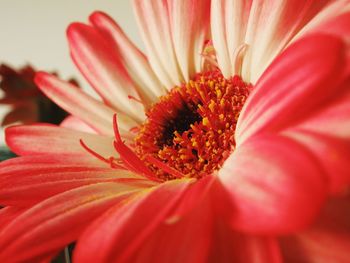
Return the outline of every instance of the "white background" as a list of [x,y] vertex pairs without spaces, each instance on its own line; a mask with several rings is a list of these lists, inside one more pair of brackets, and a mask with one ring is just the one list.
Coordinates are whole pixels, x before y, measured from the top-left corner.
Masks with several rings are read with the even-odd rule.
[[[19,67],[29,63],[39,70],[52,71],[58,72],[61,77],[66,79],[72,77],[76,78],[84,89],[88,90],[89,86],[83,79],[75,67],[69,56],[68,46],[65,32],[68,25],[73,21],[87,22],[89,14],[96,10],[104,11],[114,18],[122,27],[132,40],[134,40],[138,46],[142,46],[132,9],[131,1],[127,0],[0,0],[0,63],[5,63],[15,67]],[[6,109],[0,106],[0,118]],[[0,136],[0,145],[3,144],[2,136]]]
[[88,16],[95,10],[105,11],[116,20],[133,40],[140,44],[140,40],[132,9],[131,1],[127,0],[0,0],[0,63],[8,63],[14,66],[20,66],[30,62],[35,68],[50,71],[55,70],[59,72],[62,77],[68,77],[74,75],[79,75],[69,57],[68,48],[65,32],[68,25],[74,21],[87,22]]

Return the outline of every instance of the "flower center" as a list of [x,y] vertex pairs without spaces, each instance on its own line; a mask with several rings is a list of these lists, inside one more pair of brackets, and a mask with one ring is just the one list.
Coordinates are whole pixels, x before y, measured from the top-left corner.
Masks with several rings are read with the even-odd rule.
[[197,74],[194,79],[180,86],[175,87],[165,96],[161,97],[159,102],[155,104],[146,112],[147,120],[141,127],[135,141],[135,152],[141,160],[145,162],[150,169],[160,180],[169,180],[174,179],[174,175],[165,171],[167,169],[160,169],[159,165],[155,165],[155,161],[150,162],[149,157],[180,173],[185,176],[199,178],[212,173],[219,169],[235,147],[235,131],[238,118],[241,110],[252,88],[251,84],[247,84],[237,75],[226,80],[218,69],[203,73]]

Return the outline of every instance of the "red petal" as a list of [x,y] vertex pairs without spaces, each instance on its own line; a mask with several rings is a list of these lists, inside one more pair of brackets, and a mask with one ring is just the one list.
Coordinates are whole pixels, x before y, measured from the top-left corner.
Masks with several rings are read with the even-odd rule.
[[9,258],[14,262],[26,261],[27,262],[40,256],[50,255],[58,249],[75,240],[90,222],[111,206],[119,202],[131,194],[119,193],[119,187],[113,183],[101,183],[72,190],[45,200],[20,215],[5,228],[0,233],[0,261],[6,262]]
[[12,220],[25,211],[25,209],[17,207],[3,207],[5,208],[0,208],[0,224],[2,229],[6,227]]
[[[137,248],[136,253],[130,254],[130,258],[126,258],[126,262],[149,262],[150,258],[153,263],[174,262],[188,263],[197,262],[207,262],[209,252],[212,239],[212,233],[213,214],[210,208],[211,205],[209,199],[202,199],[197,202],[196,207],[179,220],[162,222],[147,238],[147,242],[144,242]],[[183,199],[185,203],[186,198],[184,195]]]
[[[85,185],[106,182],[114,182],[120,187],[120,191],[131,190],[140,187],[142,188],[151,185],[148,181],[127,171],[117,170],[110,168],[105,165],[102,167],[99,163],[95,164],[94,162],[89,163],[83,162],[84,157],[79,156],[73,163],[71,157],[58,159],[53,156],[47,155],[39,160],[28,157],[22,157],[11,159],[11,161],[5,161],[0,164],[0,204],[6,205],[25,206],[32,205],[49,197],[62,192]],[[45,161],[48,159],[56,159],[56,163]]]
[[319,110],[310,115],[301,122],[295,125],[298,129],[305,130],[316,133],[321,133],[331,137],[336,137],[343,140],[349,140],[350,136],[350,120],[349,116],[350,108],[350,81],[343,82],[342,88],[339,88],[341,91],[336,94],[323,103]]
[[17,155],[50,154],[63,154],[67,155],[71,154],[88,155],[87,153],[80,144],[79,140],[82,139],[88,145],[97,152],[105,156],[114,156],[116,153],[113,147],[113,138],[111,137],[103,136],[81,132],[76,131],[52,125],[40,124],[35,125],[17,126],[8,127],[5,131],[7,144]]
[[350,185],[350,165],[349,161],[350,151],[350,141],[317,133],[304,130],[293,129],[287,132],[287,136],[294,138],[308,148],[318,160],[328,176],[329,180],[329,189],[332,194],[343,193]]
[[[313,31],[318,32],[324,32],[322,33],[332,34],[342,38],[349,43],[349,38],[348,38],[350,31],[350,13],[348,12],[346,13],[338,16],[315,28]],[[343,12],[350,7],[345,8],[342,6],[340,6],[343,7]],[[349,6],[349,3],[346,4]],[[347,1],[342,1],[345,2]]]
[[325,175],[309,152],[292,140],[281,136],[260,136],[251,139],[239,146],[224,164],[219,173],[219,178],[223,183],[234,206],[235,211],[230,211],[232,215],[232,223],[235,228],[254,233],[278,234],[292,232],[304,227],[314,220],[322,205],[327,191]]
[[281,246],[286,263],[302,262],[305,263],[346,263],[350,262],[350,195],[348,195],[343,197],[335,198],[329,201],[325,207],[316,223],[309,229],[294,236],[282,239]]
[[252,236],[236,232],[229,228],[228,226],[221,222],[217,222],[215,226],[210,256],[208,262],[230,263],[234,261],[236,263],[282,263],[278,242],[273,238],[268,237]]
[[345,63],[344,45],[341,40],[332,36],[320,35],[312,35],[297,42],[285,51],[282,55],[277,58],[265,72],[256,85],[254,90],[248,99],[241,113],[237,127],[237,142],[240,144],[249,137],[259,132],[266,132],[284,128],[312,113],[320,107],[329,97],[338,92],[339,85],[342,81],[344,77]]
[[[75,262],[86,262],[90,261],[99,262],[127,262],[130,258],[146,241],[151,233],[162,223],[190,185],[192,180],[182,180],[170,181],[162,184],[158,187],[146,191],[140,194],[122,206],[118,206],[111,209],[89,227],[78,242],[74,256]],[[98,246],[96,246],[96,240],[100,240]]]
[[[325,1],[330,3],[320,12],[318,12],[316,16],[299,32],[295,38],[299,38],[299,37],[309,33],[320,32],[324,32],[328,34],[332,34],[342,38],[347,41],[349,29],[349,25],[348,21],[350,13],[349,12],[349,1],[347,0],[331,1],[327,0]],[[320,0],[316,2],[321,2]]]
[[172,221],[176,221],[186,214],[190,211],[209,195],[213,194],[216,190],[213,186],[217,183],[217,176],[206,176],[194,184],[187,190],[182,199],[183,201],[179,203],[179,205],[172,211],[167,220]]

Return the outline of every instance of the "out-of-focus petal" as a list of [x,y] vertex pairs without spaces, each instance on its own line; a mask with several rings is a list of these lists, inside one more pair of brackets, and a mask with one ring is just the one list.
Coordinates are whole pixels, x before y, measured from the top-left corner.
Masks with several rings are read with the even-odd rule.
[[165,94],[166,90],[159,81],[151,68],[146,57],[130,40],[119,26],[119,25],[112,20],[108,15],[102,12],[94,12],[90,17],[90,21],[93,25],[96,28],[103,34],[105,38],[113,43],[119,52],[121,58],[126,70],[138,87],[139,92],[143,98],[150,102],[155,102],[157,98]]
[[312,32],[320,32],[335,35],[341,38],[349,45],[350,43],[350,2],[347,0],[348,4],[348,12],[330,20],[323,24],[313,29]]
[[5,262],[10,258],[13,262],[30,261],[46,254],[50,254],[58,249],[75,240],[90,222],[111,206],[130,196],[130,193],[119,193],[119,186],[113,183],[101,183],[75,189],[52,197],[36,205],[20,215],[4,228],[0,232],[0,260]]
[[88,155],[85,149],[80,145],[79,140],[81,139],[90,147],[103,156],[115,156],[116,154],[115,150],[113,147],[113,137],[110,137],[87,133],[76,131],[53,125],[45,124],[32,124],[34,125],[18,126],[14,126],[10,127],[5,130],[6,140],[7,145],[11,148],[12,151],[19,155],[27,155],[38,154],[43,155],[51,153],[52,154],[63,154],[67,155],[71,154]]
[[129,76],[122,63],[120,56],[113,47],[110,42],[106,41],[96,29],[90,26],[79,23],[72,23],[67,30],[67,35],[70,46],[72,58],[85,77],[94,88],[102,97],[106,104],[119,111],[128,115],[138,122],[142,122],[144,118],[141,113],[143,112],[141,105],[129,99],[129,95],[137,98],[139,97],[133,84]]
[[[68,112],[84,121],[100,133],[109,135],[113,134],[112,124],[113,114],[116,113],[113,109],[98,101],[85,93],[80,89],[69,83],[60,80],[55,76],[40,71],[36,76],[35,81],[39,88],[49,97]],[[130,128],[134,127],[138,124],[123,114],[119,113],[118,115],[120,122],[120,126],[121,132],[127,133]]]
[[30,124],[37,121],[39,116],[38,107],[33,103],[25,103],[22,105],[16,105],[10,112],[6,113],[6,114],[1,121],[1,126],[6,126],[16,124],[14,123]]
[[284,262],[289,263],[299,262],[302,263],[346,263],[350,262],[350,194],[346,196],[340,197],[329,200],[315,224],[307,230],[295,235],[281,239],[281,246],[284,258]]
[[266,132],[280,130],[303,118],[318,109],[322,103],[330,97],[338,92],[337,88],[340,88],[344,78],[345,65],[346,65],[343,42],[338,38],[331,36],[318,34],[304,38],[288,48],[285,52],[274,61],[259,80],[253,91],[242,110],[237,126],[236,135],[238,145],[257,132]]
[[170,89],[176,85],[179,85],[184,80],[179,67],[174,48],[171,33],[171,28],[169,18],[169,9],[167,0],[155,1],[157,0],[133,0],[133,4],[135,15],[140,31],[141,36],[145,45],[150,64],[159,79],[166,88]]
[[284,134],[300,142],[306,148],[310,150],[319,162],[320,166],[322,166],[328,177],[329,182],[328,186],[329,190],[332,194],[338,194],[344,192],[350,185],[350,165],[349,161],[350,153],[350,139],[348,140],[341,139],[318,133],[312,132],[306,130],[290,129]]
[[226,212],[231,214],[231,221],[234,228],[252,233],[273,234],[282,234],[296,231],[304,227],[314,220],[324,201],[327,192],[325,175],[311,154],[300,145],[287,137],[267,135],[252,138],[244,144],[239,146],[232,155],[228,158],[219,172],[219,177],[226,189],[227,193],[233,204],[233,210]]
[[[191,184],[193,180],[185,179],[179,180],[169,181],[158,186],[158,187],[149,189],[139,193],[135,198],[130,200],[122,206],[117,206],[109,210],[100,218],[92,224],[88,228],[79,240],[74,256],[75,262],[85,262],[89,261],[100,262],[131,262],[129,260],[148,239],[149,235],[163,222]],[[99,245],[96,247],[96,240],[99,240]]]
[[350,0],[338,0],[336,1],[326,1],[330,3],[314,16],[294,37],[293,42],[297,39],[306,34],[316,32],[325,32],[331,34],[335,34],[344,39],[348,39],[348,34],[345,32],[349,32],[349,22]]
[[233,261],[236,263],[277,263],[282,263],[279,247],[277,240],[273,238],[269,237],[252,236],[234,231],[218,219],[215,225],[210,254],[208,262],[215,263],[215,262],[226,263],[230,263]]
[[301,122],[294,124],[296,128],[313,132],[318,133],[324,134],[328,136],[335,137],[345,140],[350,140],[350,120],[349,116],[350,108],[350,79],[342,84],[338,89],[339,91],[327,100],[321,105],[317,111],[312,112],[304,117],[304,118]]

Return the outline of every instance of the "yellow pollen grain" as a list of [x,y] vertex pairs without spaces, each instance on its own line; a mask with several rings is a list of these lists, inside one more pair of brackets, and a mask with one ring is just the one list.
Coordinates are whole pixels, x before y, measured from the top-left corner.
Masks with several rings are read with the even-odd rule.
[[210,106],[208,106],[212,113],[213,111],[214,113],[216,103],[212,100],[211,100],[210,104],[208,105]]
[[209,81],[209,86],[212,90],[214,86],[215,85],[213,81]]
[[222,95],[222,93],[220,89],[216,89],[216,94],[217,98],[221,99]]
[[206,117],[202,119],[202,122],[204,126],[209,126],[209,119]]

